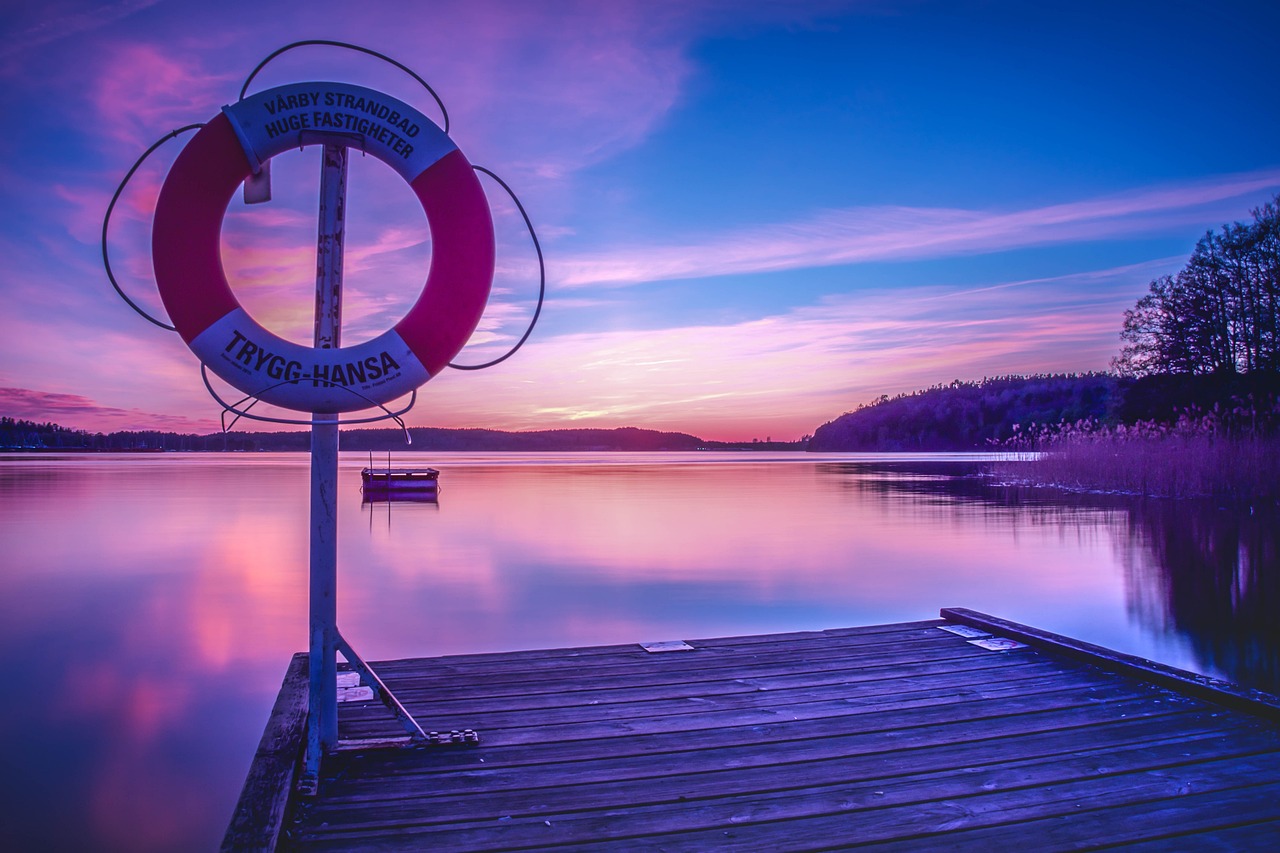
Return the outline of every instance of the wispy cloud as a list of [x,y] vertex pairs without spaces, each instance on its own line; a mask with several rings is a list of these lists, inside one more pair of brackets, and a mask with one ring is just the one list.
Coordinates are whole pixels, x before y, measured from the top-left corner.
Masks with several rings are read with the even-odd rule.
[[[514,429],[540,429],[571,424],[608,427],[630,425],[691,432],[713,439],[795,438],[862,402],[955,379],[1014,373],[1103,369],[1115,351],[1125,297],[1117,296],[1116,282],[1145,279],[1160,270],[1147,264],[1036,280],[998,282],[966,289],[927,287],[843,295],[744,322],[677,326],[665,329],[582,332],[532,340],[519,357],[497,369],[462,375],[450,370],[430,383],[410,423],[438,426],[498,426]],[[206,433],[216,430],[217,406],[200,391],[190,360],[154,364],[147,385],[164,386],[184,408],[205,418],[155,415],[141,409],[104,406],[87,396],[12,388],[0,389],[0,413],[35,420],[50,420],[93,430],[153,428]],[[512,319],[502,315],[483,325],[461,361],[476,362],[512,342],[493,328]],[[136,347],[140,361],[155,343],[120,341],[117,348]]]
[[208,119],[208,104],[228,101],[233,78],[226,74],[215,74],[207,72],[194,56],[146,43],[113,45],[105,62],[101,63],[90,94],[104,135],[118,142],[136,147],[148,144],[173,128]]
[[516,428],[536,428],[559,423],[599,426],[637,425],[693,432],[709,438],[797,437],[846,410],[885,394],[907,392],[954,379],[1018,373],[1105,369],[1117,346],[1122,312],[1133,289],[1170,265],[1146,264],[1042,279],[999,282],[968,288],[922,287],[841,295],[752,320],[721,325],[684,325],[665,329],[580,333],[535,340],[512,364],[455,382],[448,374],[428,391],[434,404],[426,422],[441,424],[451,410],[465,411],[472,422],[456,421],[451,425],[482,425],[490,416]]
[[[1280,168],[1173,186],[1154,187],[1118,195],[1014,211],[982,211],[941,208],[863,207],[821,212],[807,219],[709,236],[705,240],[681,245],[636,245],[556,261],[553,280],[561,287],[626,286],[652,281],[798,269],[873,261],[919,259],[1000,252],[1028,246],[1113,239],[1202,223],[1218,214],[1216,204],[1280,188]],[[1240,219],[1238,203],[1222,215]]]
[[5,58],[17,52],[34,49],[66,37],[94,30],[157,4],[161,0],[119,0],[105,3],[98,0],[46,0],[41,3],[18,5],[5,10],[7,35],[0,45],[0,58]]
[[216,420],[161,414],[135,409],[124,409],[101,405],[91,398],[80,395],[48,392],[16,387],[0,387],[0,410],[8,417],[42,423],[51,422],[66,426],[94,431],[117,431],[147,429],[206,434],[216,430]]

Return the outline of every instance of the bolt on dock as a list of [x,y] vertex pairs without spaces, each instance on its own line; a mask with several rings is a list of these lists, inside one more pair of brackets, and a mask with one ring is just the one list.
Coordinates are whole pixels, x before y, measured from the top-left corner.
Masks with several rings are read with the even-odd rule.
[[339,708],[340,749],[325,757],[315,797],[296,791],[308,712],[306,655],[294,656],[224,841],[224,850],[662,850],[666,851],[871,849],[1074,850],[1133,844],[1142,849],[1280,850],[1280,699],[972,611],[946,608],[940,620],[797,633],[390,661],[372,665],[409,712],[436,734],[429,745],[405,746],[404,732],[382,705],[355,691]]

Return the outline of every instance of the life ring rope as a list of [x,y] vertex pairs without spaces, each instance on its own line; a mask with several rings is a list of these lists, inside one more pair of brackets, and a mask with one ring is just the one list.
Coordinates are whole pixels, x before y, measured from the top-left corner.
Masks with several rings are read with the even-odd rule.
[[433,98],[440,110],[443,118],[442,128],[447,135],[450,129],[450,122],[447,110],[441,98],[423,78],[407,66],[379,52],[357,45],[339,41],[317,39],[297,41],[284,46],[271,53],[259,63],[247,77],[240,91],[239,99],[244,101],[249,86],[257,75],[272,61],[282,54],[299,47],[308,46],[325,46],[351,50],[365,54],[382,60],[405,72],[421,85]]
[[[329,421],[311,419],[307,420],[284,418],[254,414],[248,411],[262,399],[252,395],[246,395],[235,403],[227,403],[213,387],[208,377],[208,367],[201,363],[201,376],[207,391],[223,410],[221,418],[222,432],[228,432],[241,417],[262,422],[293,425],[335,424],[350,425],[378,422],[389,419],[394,420],[406,434],[406,444],[412,444],[411,438],[402,417],[416,405],[417,389],[411,391],[409,400],[404,407],[396,411],[391,411],[387,405],[366,399],[369,404],[366,408],[380,408],[385,414],[370,417],[351,419],[339,419],[336,415]],[[235,418],[228,424],[225,419],[227,413],[235,414]]]
[[108,243],[109,226],[114,209],[132,177],[148,158],[165,143],[185,132],[202,128],[204,123],[195,123],[178,128],[163,136],[154,143],[142,154],[128,171],[117,187],[104,215],[101,237],[101,250],[104,266],[108,279],[117,293],[126,303],[132,309],[146,320],[163,329],[176,332],[177,328],[154,317],[131,299],[124,291],[115,277],[110,261]]
[[539,268],[539,289],[535,309],[525,331],[519,339],[505,354],[484,363],[473,365],[464,365],[451,362],[447,365],[455,369],[469,371],[485,369],[496,365],[511,357],[521,348],[531,335],[537,323],[544,304],[546,284],[546,274],[544,256],[533,224],[526,210],[517,195],[506,182],[489,169],[473,164],[472,168],[488,176],[496,182],[506,191],[521,214],[532,241],[537,257]]

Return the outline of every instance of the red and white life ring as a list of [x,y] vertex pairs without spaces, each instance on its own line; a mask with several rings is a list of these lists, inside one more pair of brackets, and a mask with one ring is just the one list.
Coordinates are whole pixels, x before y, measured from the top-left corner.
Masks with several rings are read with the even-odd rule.
[[[152,243],[155,276],[165,308],[184,341],[211,371],[244,393],[292,410],[325,413],[355,411],[391,401],[413,390],[445,367],[467,341],[483,314],[494,272],[494,231],[488,203],[472,167],[447,134],[411,106],[378,91],[342,83],[304,82],[266,90],[225,108],[193,137],[174,163],[162,186],[155,213]],[[272,156],[305,144],[333,141],[357,147],[388,164],[407,181],[424,208],[432,241],[432,260],[422,293],[402,320],[378,337],[353,347],[319,349],[289,342],[262,327],[241,307],[230,288],[220,258],[220,231],[228,204],[242,182]]]

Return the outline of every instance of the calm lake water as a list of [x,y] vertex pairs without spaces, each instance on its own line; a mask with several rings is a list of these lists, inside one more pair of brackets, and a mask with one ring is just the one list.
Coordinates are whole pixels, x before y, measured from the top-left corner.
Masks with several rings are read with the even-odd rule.
[[[1037,494],[968,477],[981,457],[788,454],[405,454],[394,462],[442,469],[439,503],[362,504],[358,474],[367,457],[343,454],[340,478],[339,625],[365,659],[722,636],[935,618],[941,606],[967,607],[1272,691],[1280,685],[1280,524],[1275,516],[1180,503]],[[6,849],[185,850],[217,847],[289,658],[306,647],[309,459],[303,454],[0,456],[0,639],[9,659],[0,717],[7,738],[0,806]]]

